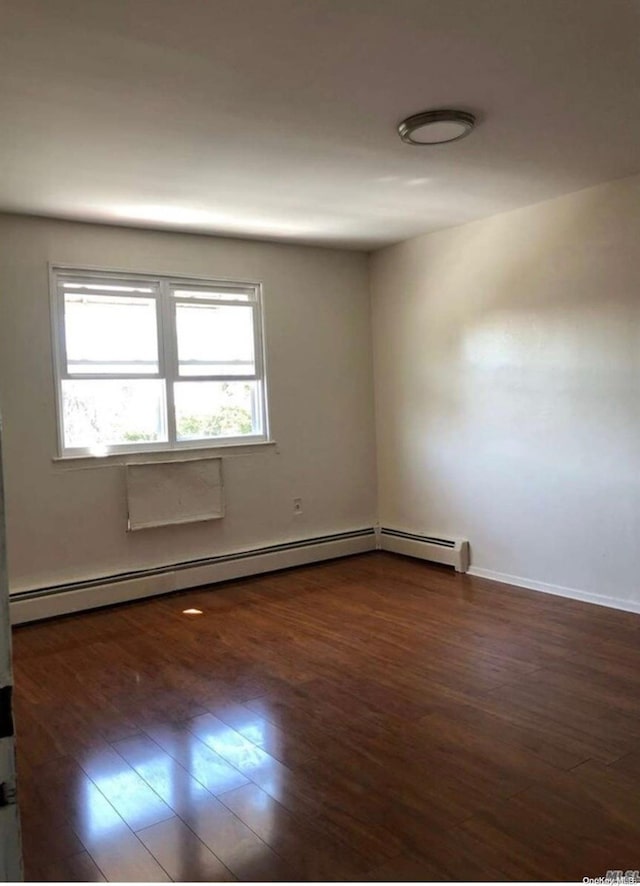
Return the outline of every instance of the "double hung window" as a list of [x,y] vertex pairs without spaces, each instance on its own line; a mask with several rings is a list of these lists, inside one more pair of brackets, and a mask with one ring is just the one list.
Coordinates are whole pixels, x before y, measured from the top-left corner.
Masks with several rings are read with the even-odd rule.
[[263,441],[267,439],[266,397],[263,354],[261,287],[255,284],[54,269],[53,315],[60,449],[61,456],[104,455],[120,452],[177,449]]

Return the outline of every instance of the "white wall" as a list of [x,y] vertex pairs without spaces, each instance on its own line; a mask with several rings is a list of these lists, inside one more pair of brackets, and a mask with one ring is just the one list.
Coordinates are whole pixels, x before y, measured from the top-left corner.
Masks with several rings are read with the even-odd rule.
[[[279,542],[372,526],[376,507],[370,324],[366,257],[363,253],[117,228],[7,215],[0,217],[0,407],[4,419],[10,582],[12,592],[200,558]],[[89,468],[53,462],[56,448],[47,262],[172,274],[248,279],[263,281],[271,425],[279,449],[224,460],[227,515],[220,521],[127,534],[123,468],[99,461]],[[292,497],[303,498],[303,515],[293,516]]]
[[[366,258],[362,253],[88,225],[0,215],[0,405],[4,419],[10,574],[12,592],[140,569],[372,525],[376,518],[375,439],[373,423],[370,324]],[[551,586],[640,609],[640,176],[399,244],[372,255],[369,270],[373,312],[380,523],[394,528],[470,538],[474,570],[544,588]],[[264,281],[272,430],[279,449],[224,459],[227,515],[222,521],[127,534],[123,468],[99,462],[89,468],[56,462],[47,262],[176,274],[251,278]],[[303,497],[304,515],[292,515],[292,497]]]
[[640,182],[636,176],[461,227],[417,238],[374,254],[371,261],[380,521],[393,528],[465,536],[471,541],[473,566],[479,571],[517,577],[525,583],[557,586],[602,597],[630,608],[640,608]]

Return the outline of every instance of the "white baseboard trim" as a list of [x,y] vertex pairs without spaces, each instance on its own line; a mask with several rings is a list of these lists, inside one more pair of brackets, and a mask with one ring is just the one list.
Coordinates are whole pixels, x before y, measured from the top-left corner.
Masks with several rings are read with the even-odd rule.
[[371,527],[317,538],[306,539],[208,558],[125,574],[109,576],[52,587],[17,592],[10,596],[10,612],[12,625],[85,610],[272,571],[375,550],[376,544],[375,529]]
[[572,588],[545,583],[477,567],[471,566],[468,570],[468,575],[479,577],[525,589],[539,591],[549,594],[634,613],[640,613],[640,601],[626,600],[593,593]]

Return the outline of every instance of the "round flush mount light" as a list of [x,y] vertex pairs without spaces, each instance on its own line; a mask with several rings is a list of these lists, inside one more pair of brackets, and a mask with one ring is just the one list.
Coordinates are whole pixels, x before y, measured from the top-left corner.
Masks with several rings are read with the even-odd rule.
[[476,120],[475,115],[463,111],[443,109],[422,112],[411,116],[402,121],[398,126],[398,132],[401,138],[405,143],[413,145],[429,145],[440,144],[455,141],[463,138],[471,132],[474,127]]

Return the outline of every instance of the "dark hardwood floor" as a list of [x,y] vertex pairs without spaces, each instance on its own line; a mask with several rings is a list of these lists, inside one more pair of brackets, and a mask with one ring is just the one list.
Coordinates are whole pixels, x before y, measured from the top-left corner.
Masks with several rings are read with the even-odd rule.
[[[461,576],[417,561],[375,553],[21,627],[14,634],[20,797],[27,877],[32,880],[574,880],[640,868],[640,616]],[[186,608],[202,609],[202,615],[183,615]]]

